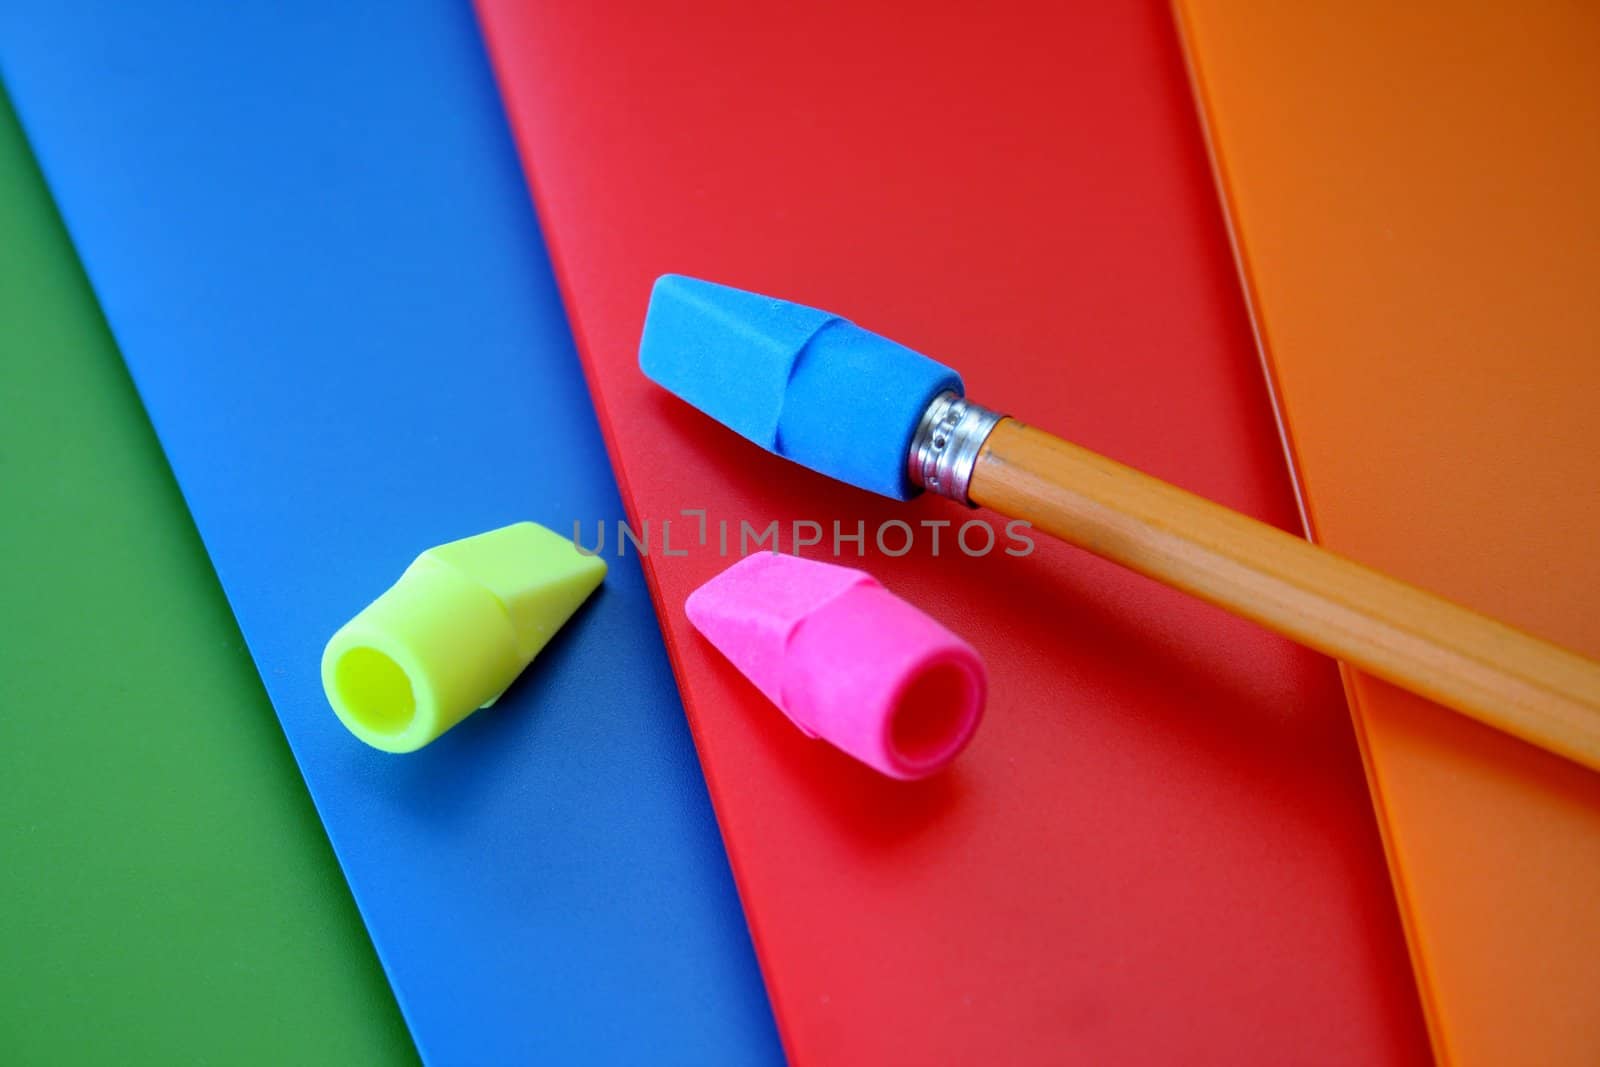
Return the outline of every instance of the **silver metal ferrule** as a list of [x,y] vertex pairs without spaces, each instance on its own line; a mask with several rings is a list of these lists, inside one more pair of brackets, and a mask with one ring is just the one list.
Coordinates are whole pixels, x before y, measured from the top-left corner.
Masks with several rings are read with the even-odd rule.
[[952,391],[945,391],[936,396],[923,414],[913,437],[908,459],[909,477],[913,484],[930,492],[953,499],[968,506],[974,506],[968,496],[968,487],[982,445],[1003,416],[964,399]]

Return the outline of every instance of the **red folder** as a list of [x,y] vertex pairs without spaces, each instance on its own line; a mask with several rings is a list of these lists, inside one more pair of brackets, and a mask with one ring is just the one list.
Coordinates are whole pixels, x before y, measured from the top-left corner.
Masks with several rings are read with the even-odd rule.
[[[480,12],[633,524],[651,529],[650,580],[788,1053],[796,1063],[1424,1062],[1428,1052],[1379,842],[1334,664],[1218,611],[1040,536],[1027,557],[993,553],[963,555],[953,534],[977,514],[937,499],[899,505],[831,482],[762,453],[643,379],[635,359],[650,282],[663,271],[696,275],[830,309],[954,365],[974,397],[1273,523],[1295,528],[1296,513],[1169,14],[1160,3],[905,15],[888,4],[808,5],[803,15],[754,4],[684,5],[623,15],[612,5],[538,5],[482,0]],[[684,598],[738,554],[741,522],[760,532],[776,518],[782,547],[817,522],[823,539],[803,552],[864,567],[977,645],[991,669],[991,702],[976,741],[947,773],[917,784],[888,780],[799,733],[686,623]],[[916,548],[900,558],[878,550],[875,529],[892,518],[912,524]]]

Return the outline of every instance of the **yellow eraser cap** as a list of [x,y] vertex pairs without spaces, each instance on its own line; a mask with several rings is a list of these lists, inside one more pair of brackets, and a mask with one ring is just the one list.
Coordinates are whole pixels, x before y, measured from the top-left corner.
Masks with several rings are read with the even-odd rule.
[[571,541],[533,522],[523,522],[426,550],[410,565],[395,584],[334,634],[325,648],[321,667],[324,689],[335,712],[350,731],[370,745],[389,752],[411,752],[429,743],[475,710],[493,703],[604,579],[607,566],[598,555],[582,555]]

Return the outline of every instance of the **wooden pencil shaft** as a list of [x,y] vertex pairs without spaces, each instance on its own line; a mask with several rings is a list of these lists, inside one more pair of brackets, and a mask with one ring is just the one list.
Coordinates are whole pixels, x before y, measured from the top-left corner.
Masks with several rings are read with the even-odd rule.
[[1009,418],[993,429],[978,456],[968,490],[970,499],[1249,619],[1372,674],[1586,766],[1600,770],[1600,665],[1316,546],[1304,540]]

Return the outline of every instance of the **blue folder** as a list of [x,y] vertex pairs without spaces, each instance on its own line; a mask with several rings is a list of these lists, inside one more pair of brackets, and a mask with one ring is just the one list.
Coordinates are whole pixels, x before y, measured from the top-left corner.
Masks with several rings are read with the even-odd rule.
[[0,68],[242,628],[420,1049],[432,1063],[609,1062],[761,1063],[782,1059],[773,1023],[648,596],[635,561],[613,559],[608,581],[501,701],[411,757],[368,750],[340,727],[319,688],[320,648],[338,625],[384,589],[422,548],[526,518],[565,532],[621,517],[620,502],[469,6],[447,0],[389,3],[122,4],[116,0],[29,0],[0,7]]

